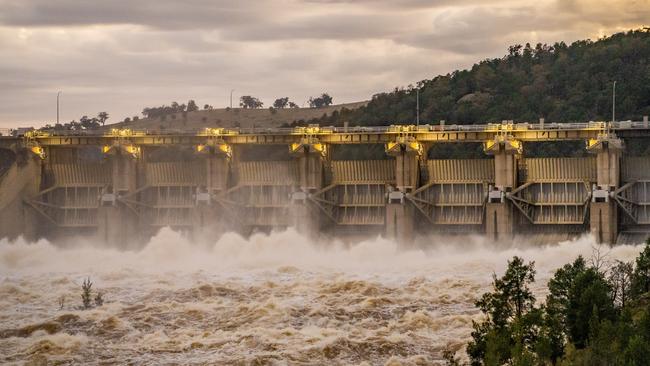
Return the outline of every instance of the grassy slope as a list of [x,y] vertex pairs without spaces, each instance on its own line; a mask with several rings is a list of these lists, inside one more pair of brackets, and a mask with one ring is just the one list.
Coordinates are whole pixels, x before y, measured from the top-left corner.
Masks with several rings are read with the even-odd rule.
[[151,119],[146,118],[126,123],[122,122],[108,125],[105,128],[116,128],[114,127],[137,129],[173,129],[194,130],[209,127],[234,127],[238,126],[243,128],[254,127],[277,127],[294,122],[312,120],[344,109],[355,109],[365,106],[367,102],[352,103],[335,105],[321,108],[308,108],[280,109],[272,111],[268,109],[245,109],[237,108],[230,110],[223,109],[203,110],[187,113],[183,117],[183,113],[168,115],[163,119],[159,118]]

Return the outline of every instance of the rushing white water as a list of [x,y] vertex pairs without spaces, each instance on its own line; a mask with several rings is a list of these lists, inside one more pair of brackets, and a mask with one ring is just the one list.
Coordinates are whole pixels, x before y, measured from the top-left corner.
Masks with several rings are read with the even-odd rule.
[[[165,228],[143,248],[123,252],[81,241],[65,243],[65,248],[48,243],[0,240],[0,363],[14,363],[54,361],[88,363],[275,364],[321,364],[416,365],[440,362],[441,350],[449,345],[458,349],[468,340],[473,320],[481,318],[473,302],[490,287],[492,273],[502,274],[509,259],[515,254],[535,263],[538,274],[534,289],[540,301],[544,298],[546,282],[555,269],[581,255],[590,258],[595,244],[589,237],[542,247],[520,244],[507,248],[498,248],[477,237],[458,239],[422,238],[416,247],[405,249],[381,238],[350,244],[338,242],[312,243],[292,230],[243,238],[235,234],[226,234],[215,242],[192,243],[177,233]],[[87,276],[94,280],[94,287],[104,293],[105,305],[88,310],[80,310],[80,285]],[[620,246],[600,249],[606,260],[633,260],[641,247]]]

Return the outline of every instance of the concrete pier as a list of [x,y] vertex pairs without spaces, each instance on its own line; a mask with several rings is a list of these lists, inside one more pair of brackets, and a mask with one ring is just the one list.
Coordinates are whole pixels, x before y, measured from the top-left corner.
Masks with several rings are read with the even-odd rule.
[[622,141],[611,134],[606,134],[594,140],[589,141],[588,150],[596,154],[597,174],[597,181],[592,192],[592,202],[590,208],[590,229],[592,234],[598,242],[605,243],[615,243],[618,235],[618,208],[616,203],[613,198],[613,193],[619,188],[620,184],[621,171],[620,166],[620,159],[624,146]]
[[407,243],[413,240],[415,233],[415,226],[414,222],[415,218],[413,206],[405,199],[406,195],[414,191],[419,185],[419,160],[424,152],[422,145],[411,139],[407,136],[397,140],[397,142],[387,144],[386,149],[387,154],[394,157],[395,169],[395,190],[388,190],[385,219],[385,235],[390,238],[403,243]]
[[487,237],[495,240],[507,240],[512,238],[514,233],[514,207],[508,197],[510,193],[517,185],[517,177],[518,169],[517,162],[518,158],[522,153],[522,146],[521,142],[513,139],[499,137],[492,141],[489,141],[484,144],[484,149],[486,153],[494,156],[494,185],[488,193],[486,208],[486,213],[485,230]]
[[115,149],[112,153],[105,156],[111,167],[111,184],[105,188],[100,198],[99,206],[97,212],[97,217],[98,237],[105,242],[115,246],[125,246],[131,241],[138,239],[138,218],[131,208],[119,200],[136,192],[137,186],[138,166],[137,155],[125,152]]
[[317,236],[320,230],[320,216],[317,209],[310,201],[310,195],[323,187],[323,160],[327,157],[328,153],[324,145],[320,144],[315,140],[305,139],[299,144],[291,147],[291,154],[296,162],[298,170],[298,187],[291,195],[291,204],[289,210],[291,217],[290,221],[297,231],[304,236],[311,237]]

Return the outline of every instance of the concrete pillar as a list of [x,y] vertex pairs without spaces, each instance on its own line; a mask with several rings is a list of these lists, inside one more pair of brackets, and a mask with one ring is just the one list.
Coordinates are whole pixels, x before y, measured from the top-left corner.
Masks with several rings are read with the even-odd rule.
[[230,163],[228,158],[224,156],[214,155],[208,155],[205,160],[206,164],[206,184],[207,192],[211,194],[227,189]]
[[320,232],[320,219],[319,212],[312,207],[307,200],[309,193],[302,191],[292,193],[290,210],[291,220],[290,219],[291,224],[296,230],[300,234],[307,237],[314,237]]
[[597,184],[600,189],[610,190],[616,189],[619,185],[620,181],[620,154],[621,150],[617,148],[613,148],[609,146],[604,146],[597,150]]
[[398,154],[396,154],[395,159],[396,166],[395,170],[396,182],[396,188],[402,192],[409,192],[415,190],[418,185],[419,172],[418,167],[419,167],[418,160],[419,157],[416,151],[403,151]]
[[512,238],[515,233],[514,207],[511,202],[506,198],[508,193],[517,187],[518,158],[522,152],[522,146],[519,141],[506,138],[502,138],[485,144],[485,152],[494,156],[495,184],[493,188],[488,194],[488,202],[486,206],[485,229],[487,237],[493,240],[507,240]]
[[485,229],[487,238],[494,241],[511,239],[514,234],[514,207],[509,202],[506,201],[502,202],[488,202],[486,206]]
[[495,177],[495,187],[503,191],[509,191],[516,187],[517,183],[517,154],[513,151],[505,150],[501,150],[493,153],[494,157]]
[[401,191],[395,191],[390,193],[389,192],[388,202],[386,206],[386,215],[385,230],[386,236],[402,244],[411,242],[414,237],[415,228],[414,223],[414,215],[413,206],[405,202],[404,195]]
[[299,168],[300,188],[303,191],[307,192],[319,189],[322,187],[323,173],[323,166],[322,155],[318,153],[307,152],[305,151],[300,154],[297,158],[298,168]]
[[[126,154],[121,151],[116,151],[107,157],[112,168],[112,182],[111,186],[103,195],[100,200],[100,207],[98,211],[98,233],[99,239],[112,246],[125,247],[128,243],[137,239],[138,228],[137,225],[137,215],[125,204],[119,202],[118,199],[136,191],[137,187],[137,162],[135,158]],[[135,196],[130,198],[135,200]]]
[[206,177],[205,186],[198,187],[195,194],[196,200],[196,207],[193,211],[193,215],[192,219],[193,225],[193,235],[196,237],[203,234],[223,232],[226,228],[221,226],[222,220],[220,216],[224,213],[218,209],[219,206],[215,204],[215,199],[217,195],[227,189],[229,174],[230,162],[229,156],[222,154],[215,154],[211,152],[204,156],[205,161]]
[[611,197],[613,193],[620,185],[620,155],[624,148],[623,142],[612,134],[608,134],[597,139],[589,142],[589,150],[596,153],[597,165],[597,183],[592,192],[592,201],[590,205],[590,230],[597,242],[612,244],[616,243],[618,235],[618,208],[615,202]]
[[615,202],[610,200],[606,202],[592,202],[590,206],[590,226],[592,234],[598,243],[615,244],[618,236],[618,210]]
[[414,213],[412,205],[405,199],[405,195],[413,191],[418,187],[419,175],[419,156],[424,152],[420,144],[414,141],[407,142],[395,146],[391,149],[387,149],[387,153],[395,157],[395,190],[388,193],[385,217],[385,236],[401,243],[408,243],[413,240],[415,233]]
[[322,188],[323,176],[323,159],[327,152],[326,148],[320,144],[306,142],[292,151],[293,156],[297,159],[299,178],[299,189],[292,193],[291,198],[290,213],[292,226],[301,234],[308,237],[316,236],[320,230],[320,216],[318,211],[309,202],[308,195]]

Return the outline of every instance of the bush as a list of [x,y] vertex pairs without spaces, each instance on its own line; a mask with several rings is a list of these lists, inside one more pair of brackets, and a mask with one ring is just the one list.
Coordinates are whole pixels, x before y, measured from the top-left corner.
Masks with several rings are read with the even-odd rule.
[[89,309],[91,306],[91,299],[92,283],[89,278],[86,278],[83,283],[82,286],[82,294],[81,294],[83,309]]

